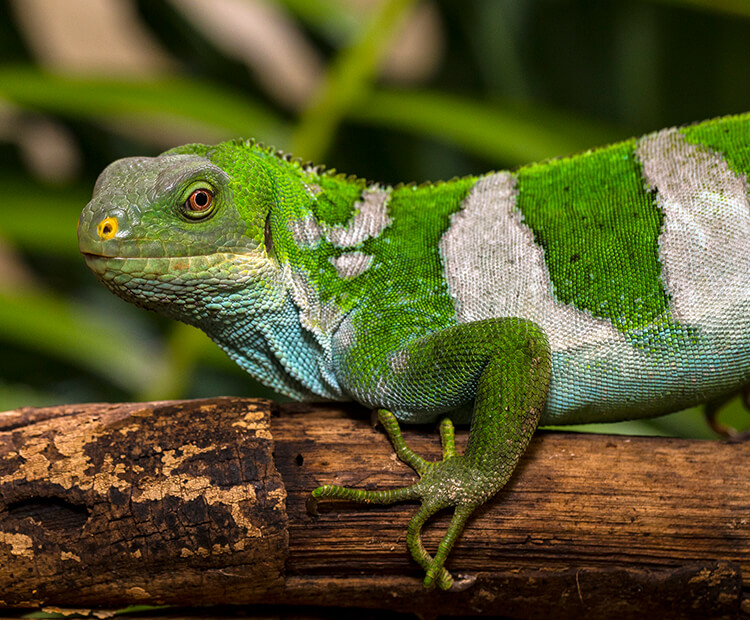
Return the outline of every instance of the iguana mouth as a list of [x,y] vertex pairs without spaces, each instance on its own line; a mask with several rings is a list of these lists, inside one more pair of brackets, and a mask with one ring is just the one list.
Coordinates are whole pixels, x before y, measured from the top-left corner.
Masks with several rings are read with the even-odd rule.
[[220,257],[224,258],[232,256],[240,257],[244,255],[239,252],[216,252],[208,254],[170,255],[145,256],[143,255],[135,256],[109,255],[94,252],[82,251],[81,253],[85,260],[94,260],[98,259],[123,261],[140,260],[165,260],[172,261],[198,259],[206,259],[210,260],[214,257]]
[[100,279],[113,276],[122,272],[122,266],[127,263],[128,259],[122,257],[86,252],[82,252],[87,267]]
[[84,252],[82,254],[85,260],[87,265],[89,266],[93,263],[99,264],[118,260],[119,261],[128,260],[124,257]]
[[123,257],[102,254],[89,252],[82,252],[82,254],[86,260],[91,259],[108,259],[121,258]]
[[100,279],[108,280],[121,277],[137,278],[143,280],[168,282],[175,285],[182,281],[193,285],[199,275],[219,289],[236,289],[257,280],[262,272],[268,269],[270,262],[267,258],[232,252],[221,252],[184,256],[120,256],[106,255],[94,252],[82,252],[87,265]]

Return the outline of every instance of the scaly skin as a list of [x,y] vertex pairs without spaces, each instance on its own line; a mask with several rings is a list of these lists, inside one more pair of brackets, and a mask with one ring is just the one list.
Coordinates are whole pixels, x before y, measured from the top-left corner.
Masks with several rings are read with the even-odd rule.
[[[506,484],[537,425],[620,420],[658,415],[707,401],[717,402],[750,381],[750,202],[746,177],[750,167],[750,116],[742,115],[660,132],[579,155],[507,171],[435,184],[387,187],[308,166],[250,142],[184,146],[154,158],[131,158],[112,163],[101,175],[79,222],[79,245],[90,268],[107,287],[128,301],[201,328],[250,374],[279,392],[300,399],[354,400],[376,409],[399,457],[417,471],[421,480],[405,489],[371,492],[328,485],[313,490],[313,497],[385,503],[407,499],[422,501],[406,535],[409,551],[426,572],[425,586],[452,587],[444,562],[472,512]],[[403,441],[397,421],[426,422],[441,419],[444,460],[431,464],[413,453]],[[432,513],[453,506],[454,517],[434,557],[421,544],[421,528]],[[466,454],[455,453],[452,421],[472,423]]]

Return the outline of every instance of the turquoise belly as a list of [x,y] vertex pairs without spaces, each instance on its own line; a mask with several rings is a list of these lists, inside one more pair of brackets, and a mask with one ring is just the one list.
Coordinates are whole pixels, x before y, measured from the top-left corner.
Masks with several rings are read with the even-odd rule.
[[594,344],[574,350],[553,352],[553,377],[546,409],[540,424],[568,424],[613,421],[657,416],[699,404],[718,396],[736,391],[750,381],[750,301],[744,301],[714,320],[694,330],[691,344],[677,347],[666,344],[662,349],[640,348],[622,342]]

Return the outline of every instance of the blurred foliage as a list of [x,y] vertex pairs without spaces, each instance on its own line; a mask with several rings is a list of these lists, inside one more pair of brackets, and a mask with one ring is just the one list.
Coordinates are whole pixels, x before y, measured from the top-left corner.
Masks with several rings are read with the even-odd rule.
[[[89,275],[77,251],[74,225],[99,171],[119,156],[156,154],[170,145],[169,135],[184,136],[186,141],[251,136],[337,169],[387,183],[445,178],[520,165],[528,161],[562,155],[659,128],[750,109],[750,4],[744,0],[611,0],[475,0],[430,2],[442,45],[435,72],[409,82],[389,80],[381,70],[381,61],[416,1],[384,0],[365,13],[337,0],[280,0],[274,7],[324,62],[324,75],[302,110],[278,101],[259,78],[167,0],[134,0],[139,22],[168,55],[173,67],[168,76],[141,78],[50,71],[36,57],[10,0],[0,1],[0,110],[9,121],[0,125],[0,175],[5,197],[0,223],[0,331],[0,410],[18,406],[82,401],[238,395],[273,395],[243,374],[203,334],[118,301]],[[41,120],[57,126],[73,145],[79,164],[64,180],[50,181],[31,163],[22,137]],[[711,436],[696,410],[659,420],[612,425],[617,431]],[[727,416],[730,424],[747,425],[737,402]]]

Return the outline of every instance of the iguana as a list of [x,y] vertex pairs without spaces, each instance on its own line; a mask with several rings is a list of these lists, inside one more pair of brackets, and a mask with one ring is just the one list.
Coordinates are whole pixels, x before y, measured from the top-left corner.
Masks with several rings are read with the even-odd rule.
[[[376,409],[399,458],[419,472],[419,482],[396,490],[366,491],[327,485],[314,489],[313,497],[380,503],[420,499],[421,505],[408,526],[407,546],[426,573],[424,585],[450,589],[453,580],[443,564],[471,513],[505,485],[538,425],[612,421],[655,416],[721,398],[750,382],[750,113],[662,131],[572,156],[501,172],[431,184],[388,186],[318,168],[251,141],[236,140],[216,145],[188,144],[154,157],[133,157],[114,162],[102,172],[78,224],[79,245],[89,267],[110,290],[128,301],[201,328],[247,372],[278,392],[297,399],[353,400]],[[429,463],[406,446],[397,420],[414,424],[439,420],[444,459]],[[433,557],[423,546],[420,530],[432,514],[453,507],[452,522]],[[471,423],[468,446],[462,455],[455,450],[452,423]]]

